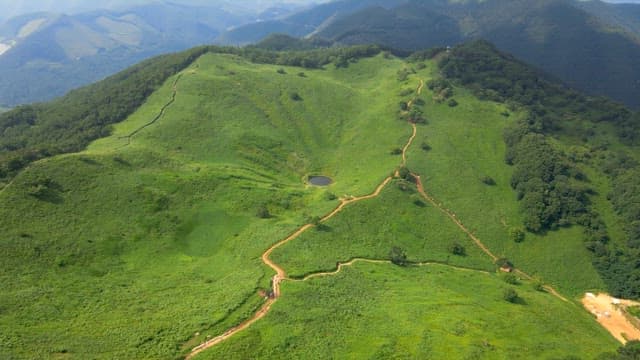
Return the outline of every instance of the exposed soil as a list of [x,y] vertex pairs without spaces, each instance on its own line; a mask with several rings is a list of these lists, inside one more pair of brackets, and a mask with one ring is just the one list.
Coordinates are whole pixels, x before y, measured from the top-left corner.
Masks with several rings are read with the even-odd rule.
[[624,344],[630,340],[640,340],[640,330],[629,321],[625,315],[625,308],[629,306],[640,305],[640,303],[628,300],[616,299],[607,294],[601,293],[597,295],[590,293],[586,293],[582,300],[583,306],[594,315],[599,323],[606,329],[619,341]]

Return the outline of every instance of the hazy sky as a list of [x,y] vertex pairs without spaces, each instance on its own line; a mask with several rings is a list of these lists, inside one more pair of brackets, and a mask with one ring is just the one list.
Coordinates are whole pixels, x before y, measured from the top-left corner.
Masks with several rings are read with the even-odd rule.
[[[73,13],[97,9],[110,9],[127,7],[143,3],[156,2],[160,0],[103,0],[99,1],[87,0],[0,0],[0,19],[7,19],[14,16],[26,13],[41,11],[64,13]],[[329,1],[327,0],[170,0],[167,2],[196,5],[212,5],[218,3],[229,3],[236,7],[241,7],[252,9],[263,9],[275,3],[287,3],[308,4]]]
[[[62,13],[72,13],[102,8],[110,9],[130,6],[136,4],[153,2],[159,0],[103,0],[99,1],[87,0],[0,0],[0,19],[7,19],[14,16],[26,13],[40,11],[46,11]],[[251,9],[263,9],[274,3],[287,3],[310,4],[316,2],[326,2],[330,0],[172,0],[169,2],[199,5],[209,5],[226,2],[232,4],[237,7],[243,7]],[[608,2],[619,3],[635,3],[640,4],[640,0],[604,0]]]

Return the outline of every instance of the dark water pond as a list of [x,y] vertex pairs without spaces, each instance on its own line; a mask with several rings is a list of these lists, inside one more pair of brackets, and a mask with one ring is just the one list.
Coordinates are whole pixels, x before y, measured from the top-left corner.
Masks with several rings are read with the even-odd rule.
[[325,176],[321,176],[317,175],[318,176],[309,176],[308,180],[312,185],[319,186],[327,186],[331,184],[333,182],[331,178]]

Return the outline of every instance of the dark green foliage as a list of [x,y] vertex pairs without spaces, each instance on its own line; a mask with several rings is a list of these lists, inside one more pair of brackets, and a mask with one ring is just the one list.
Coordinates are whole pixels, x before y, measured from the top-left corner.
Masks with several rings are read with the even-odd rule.
[[616,353],[605,353],[601,354],[596,358],[599,360],[640,360],[640,341],[636,340],[631,340],[623,346],[618,349]]
[[337,196],[333,193],[328,191],[324,193],[324,196],[325,200],[330,201],[336,200],[337,198]]
[[402,149],[400,148],[395,148],[390,151],[391,156],[392,155],[401,155],[402,153]]
[[495,263],[498,267],[513,268],[513,263],[512,265],[511,261],[506,258],[500,258],[496,260]]
[[256,215],[258,218],[265,219],[271,218],[271,215],[266,205],[260,205],[256,211]]
[[518,279],[515,275],[511,273],[507,273],[502,276],[503,281],[507,283],[507,284],[516,285],[519,283]]
[[407,256],[405,250],[397,246],[395,246],[390,250],[389,257],[390,259],[393,264],[400,266],[406,266],[407,264]]
[[459,256],[465,256],[466,254],[466,250],[464,246],[457,242],[453,242],[449,247],[449,251],[454,255]]
[[627,142],[633,142],[638,137],[640,124],[637,120],[637,115],[618,104],[603,98],[589,98],[563,86],[552,79],[510,56],[497,51],[493,45],[483,41],[475,41],[455,47],[450,54],[442,59],[439,66],[446,78],[453,79],[471,90],[480,98],[499,102],[509,102],[532,109],[532,118],[527,121],[537,131],[558,129],[567,118],[574,114],[579,113],[587,120],[595,122],[608,122],[616,125],[620,138]]
[[525,231],[521,228],[517,227],[513,227],[509,229],[509,236],[511,240],[517,243],[524,241],[525,237]]
[[516,303],[519,299],[519,295],[518,294],[515,290],[511,288],[508,288],[503,291],[503,299],[508,302],[512,303]]
[[[574,136],[572,123],[587,124],[609,123],[615,127],[616,134],[622,143],[634,144],[638,138],[640,124],[637,113],[633,113],[619,105],[601,98],[589,98],[563,86],[507,55],[501,54],[487,42],[476,42],[456,47],[440,63],[441,71],[449,78],[469,88],[479,97],[507,103],[510,107],[528,110],[529,117],[506,129],[504,136],[507,147],[506,162],[515,166],[511,184],[521,201],[527,229],[537,232],[572,224],[584,226],[585,246],[594,254],[593,263],[612,294],[619,297],[640,298],[640,271],[637,267],[637,260],[640,256],[640,224],[637,220],[640,213],[640,203],[637,199],[639,173],[636,161],[627,155],[608,152],[606,144],[591,148],[602,154],[601,169],[613,179],[613,190],[609,197],[615,209],[623,217],[628,238],[627,244],[615,248],[610,244],[605,222],[591,207],[589,196],[594,191],[586,186],[586,176],[574,166],[576,159],[556,149],[548,139],[548,135]],[[584,131],[581,141],[589,141],[594,132]]]
[[492,177],[488,176],[483,176],[481,179],[482,182],[487,185],[491,186],[495,186],[496,184],[495,180]]
[[[434,92],[434,99],[438,102],[442,102],[453,96],[453,88],[450,82],[445,79],[435,79],[431,80],[427,83],[427,87]],[[451,107],[457,106],[457,102],[454,103],[456,104]]]
[[282,75],[286,74],[286,72],[283,68],[279,68],[278,70],[277,68],[277,73],[279,74],[283,74]]
[[399,104],[400,110],[402,111],[406,111],[408,110],[408,106],[407,102],[403,101],[402,100]]
[[430,145],[424,142],[420,146],[422,150],[427,151],[429,151],[433,148]]
[[447,103],[449,107],[454,107],[458,106],[458,102],[454,99],[450,99]]
[[402,179],[409,182],[415,182],[415,179],[408,168],[404,166],[402,166],[398,171],[398,176]]
[[[360,58],[374,56],[383,50],[377,46],[361,46],[307,51],[275,52],[253,47],[244,48],[207,46],[195,48],[184,52],[156,57],[141,63],[95,84],[73,91],[61,98],[48,103],[21,106],[0,115],[0,175],[0,179],[13,177],[19,171],[33,161],[58,154],[80,151],[91,141],[109,135],[111,125],[123,120],[136,110],[166,79],[182,70],[191,64],[200,56],[208,52],[240,55],[253,62],[312,68],[318,68],[332,62],[338,57],[347,61],[354,61]],[[287,72],[279,68],[278,73]]]
[[303,100],[301,96],[296,92],[292,92],[290,95],[290,99],[294,101],[301,101]]
[[12,176],[19,170],[31,162],[57,154],[77,151],[81,150],[91,141],[109,134],[109,126],[123,120],[137,108],[154,91],[168,78],[188,66],[198,57],[210,49],[203,47],[199,47],[185,52],[158,57],[144,62],[98,83],[71,92],[65,96],[49,103],[21,106],[11,111],[0,115],[0,166],[8,176]]
[[422,109],[417,105],[413,105],[410,109],[407,116],[408,121],[409,121],[416,124],[424,124],[427,122]]

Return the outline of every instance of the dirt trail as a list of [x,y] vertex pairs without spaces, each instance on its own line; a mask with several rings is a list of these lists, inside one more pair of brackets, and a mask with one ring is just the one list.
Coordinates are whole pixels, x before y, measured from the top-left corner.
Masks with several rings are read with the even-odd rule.
[[159,112],[152,120],[136,129],[127,135],[119,137],[119,139],[127,139],[127,143],[121,147],[129,146],[132,138],[146,128],[154,124],[163,117],[169,107],[175,102],[178,91],[178,84],[186,71],[190,74],[196,74],[200,63],[196,62],[195,66],[190,69],[186,69],[178,74],[172,85],[172,93],[170,98],[168,102],[163,105]]
[[[442,203],[437,201],[425,191],[420,175],[412,174],[416,181],[417,188],[422,197],[429,202],[452,220],[479,248],[495,262],[499,258],[489,250],[488,247],[483,244],[481,240],[474,235],[457,217],[456,215],[449,210],[443,207]],[[559,293],[552,287],[548,285],[543,285],[544,289],[556,297],[566,302],[570,301]],[[519,269],[514,269],[514,272],[526,279],[533,280],[534,278],[530,275]]]
[[582,300],[583,306],[594,315],[599,323],[606,329],[619,341],[624,344],[628,341],[633,340],[640,340],[640,330],[629,321],[625,314],[625,308],[629,306],[635,306],[640,305],[640,303],[628,300],[624,300],[616,299],[606,294],[598,294],[597,296],[591,293],[586,293]]
[[[283,280],[292,280],[287,275],[284,269],[270,259],[270,255],[278,248],[295,239],[309,229],[315,226],[314,224],[305,224],[286,238],[273,245],[262,254],[262,261],[276,272],[271,281],[272,291],[271,295],[254,315],[240,324],[229,329],[224,333],[203,343],[192,349],[186,358],[188,360],[192,358],[201,352],[216,345],[243,330],[247,328],[267,314],[271,307],[280,296],[280,285]],[[348,197],[340,199],[340,204],[332,211],[320,219],[320,222],[325,222],[341,212],[347,205],[364,200],[371,199],[377,197],[386,186],[392,181],[393,177],[389,176],[382,181],[371,194],[355,197]],[[406,162],[406,152],[416,137],[417,130],[415,124],[412,124],[412,133],[403,149],[402,158],[402,167]],[[365,261],[363,260],[354,259],[348,263],[339,265],[336,273],[340,271],[342,267],[350,265],[357,261]],[[425,82],[421,80],[417,92],[418,96],[421,92]],[[366,260],[372,262],[386,262],[383,260]],[[312,276],[318,277],[323,275],[317,274]]]
[[[282,240],[273,245],[262,254],[262,261],[276,272],[272,279],[272,293],[260,308],[252,317],[229,329],[224,333],[203,343],[193,349],[185,359],[189,360],[199,353],[220,343],[239,332],[247,328],[266,315],[272,306],[280,296],[280,285],[282,281],[306,281],[310,279],[338,274],[344,267],[353,265],[357,262],[364,262],[386,264],[392,263],[388,260],[381,260],[356,258],[344,263],[338,263],[336,270],[332,271],[309,274],[301,279],[295,279],[289,278],[285,270],[270,259],[270,255],[278,248],[297,238],[306,231],[315,226],[314,224],[306,224]],[[446,209],[425,191],[419,175],[412,174],[416,181],[417,188],[421,196],[438,208],[454,222],[462,231],[468,235],[481,250],[495,261],[497,257],[470,231],[457,219],[456,215]],[[355,197],[350,196],[340,199],[340,204],[332,211],[319,220],[322,224],[338,214],[348,205],[360,201],[377,197],[385,187],[392,181],[394,177],[390,176],[382,181],[371,194]],[[410,123],[412,127],[412,133],[402,151],[402,161],[401,166],[405,166],[407,162],[406,154],[415,139],[417,132],[416,124]],[[413,263],[414,266],[441,265],[468,271],[485,272],[480,270],[469,269],[436,262]],[[420,84],[417,90],[417,95],[407,105],[412,106],[417,96],[421,94],[424,86],[424,81],[420,79]],[[569,301],[558,293],[550,286],[544,286],[550,293],[564,301]],[[532,279],[531,276],[519,270],[515,272],[528,279]],[[396,178],[399,173],[397,169],[395,173]]]
[[[341,272],[344,267],[351,266],[358,262],[378,264],[392,264],[390,260],[359,258],[355,258],[345,262],[338,262],[336,270],[309,274],[299,279],[295,279],[289,278],[288,281],[303,282],[315,278],[335,275]],[[447,264],[443,262],[433,261],[425,261],[427,262],[411,263],[407,266],[416,266],[420,267],[427,266],[444,266],[458,270],[463,271],[479,272],[480,273],[489,274],[489,272],[470,268],[463,267]]]

